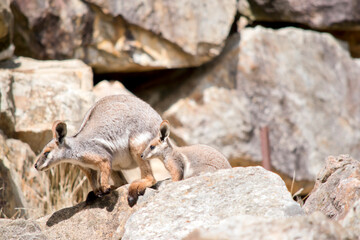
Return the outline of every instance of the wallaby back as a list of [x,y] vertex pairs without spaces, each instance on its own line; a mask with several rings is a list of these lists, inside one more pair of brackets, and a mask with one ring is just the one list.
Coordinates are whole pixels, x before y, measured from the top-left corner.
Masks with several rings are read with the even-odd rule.
[[185,160],[184,179],[198,175],[204,172],[212,172],[221,169],[232,168],[225,156],[217,150],[211,147],[206,145],[198,144],[199,145],[194,145],[182,147],[178,147],[177,150],[187,158]]

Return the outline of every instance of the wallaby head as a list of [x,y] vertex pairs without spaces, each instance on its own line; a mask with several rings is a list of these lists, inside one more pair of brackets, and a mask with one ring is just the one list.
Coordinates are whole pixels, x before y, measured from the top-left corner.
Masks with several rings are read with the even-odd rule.
[[43,149],[39,155],[35,164],[35,168],[40,171],[44,171],[57,164],[63,159],[65,154],[64,153],[66,149],[65,144],[65,137],[67,133],[67,124],[61,121],[55,121],[52,128],[53,138]]
[[150,142],[141,155],[142,160],[149,160],[157,157],[163,160],[164,158],[165,153],[170,149],[170,151],[173,147],[171,143],[169,138],[170,132],[170,125],[168,121],[164,120],[160,125],[160,127],[158,135],[153,139]]

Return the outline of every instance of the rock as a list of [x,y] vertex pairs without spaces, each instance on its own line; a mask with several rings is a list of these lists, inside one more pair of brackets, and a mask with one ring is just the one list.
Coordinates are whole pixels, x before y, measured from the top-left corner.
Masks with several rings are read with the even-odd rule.
[[31,1],[13,0],[11,6],[15,18],[14,34],[15,54],[18,56],[26,56],[39,59],[60,59],[73,58],[76,50],[91,43],[94,17],[86,4],[79,0],[62,1],[53,1],[49,0],[43,1]]
[[353,0],[332,1],[322,0],[313,1],[309,0],[303,1],[299,5],[296,1],[286,0],[277,0],[273,1],[267,0],[239,0],[238,7],[239,12],[254,21],[280,22],[291,23],[296,23],[308,26],[312,28],[324,30],[342,29],[343,30],[360,30],[360,5],[356,4]]
[[344,218],[339,221],[341,225],[349,231],[353,239],[359,239],[360,237],[360,231],[359,233],[360,225],[360,200],[357,200],[349,210]]
[[344,218],[354,205],[356,201],[360,200],[360,161],[351,158],[351,157],[344,155],[336,157],[328,157],[325,168],[318,174],[314,188],[304,205],[303,208],[309,214],[315,211],[320,211],[330,218],[337,220]]
[[0,80],[1,78],[0,85],[0,129],[7,135],[12,135],[14,131],[15,119],[15,109],[13,97],[12,92],[12,88],[13,82],[12,75],[10,71],[0,70]]
[[0,216],[1,218],[6,217],[6,218],[17,217],[22,217],[26,216],[26,212],[23,210],[26,206],[26,202],[23,195],[21,188],[21,178],[16,173],[9,159],[9,154],[10,150],[7,145],[5,136],[0,133],[0,210],[1,208]]
[[97,83],[93,89],[93,92],[96,97],[96,101],[106,96],[120,94],[132,94],[131,92],[127,90],[121,82],[117,81],[110,81],[104,80],[98,83]]
[[18,180],[22,195],[26,202],[24,208],[25,216],[30,218],[35,219],[42,216],[52,210],[52,206],[50,206],[49,201],[49,190],[49,179],[45,173],[41,173],[37,171],[34,167],[35,160],[36,156],[28,144],[24,143],[19,140],[15,139],[6,139],[6,144],[9,150],[8,155],[9,162],[14,175],[13,177]]
[[115,230],[119,228],[123,228],[127,219],[134,210],[134,208],[130,208],[127,202],[127,187],[121,187],[100,199],[96,199],[93,203],[87,205],[85,201],[75,206],[62,209],[52,214],[39,219],[37,221],[44,235],[49,239],[117,239],[121,238],[122,233],[121,229],[119,232],[120,236],[115,235]]
[[[36,153],[52,138],[51,129],[53,121],[58,119],[68,122],[69,129],[68,134],[74,134],[80,125],[86,112],[93,104],[95,100],[92,90],[92,73],[91,68],[87,66],[82,62],[78,60],[54,61],[39,61],[20,57],[0,63],[0,71],[5,77],[2,88],[7,94],[2,102],[5,102],[5,110],[1,109],[1,114],[3,114],[15,122],[7,122],[14,131],[13,136],[29,144]],[[5,131],[7,130],[6,126],[0,125]],[[12,118],[12,112],[14,112],[14,118]]]
[[43,240],[47,240],[48,238],[42,233],[40,228],[36,221],[32,220],[16,219],[18,220],[0,219],[0,233],[1,239],[6,239],[10,240],[21,239],[26,240],[30,239]]
[[142,71],[156,69],[198,66],[219,55],[228,36],[236,14],[236,0],[217,1],[184,1],[176,3],[168,0],[160,0],[149,2],[141,0],[124,2],[101,0],[89,0],[84,2],[79,0],[59,1],[55,3],[50,0],[39,2],[15,0],[12,5],[15,18],[15,32],[14,42],[16,46],[16,54],[42,59],[55,59],[76,58],[81,59],[94,68],[96,72]]
[[224,239],[229,240],[242,239],[246,240],[259,239],[316,239],[316,240],[321,239],[325,240],[330,239],[350,239],[347,231],[336,222],[329,219],[318,211],[308,216],[300,216],[283,219],[274,219],[255,216],[243,215],[228,218],[224,220],[217,226],[208,230],[200,229],[193,232],[185,239],[188,240],[201,240]]
[[8,58],[12,57],[14,51],[14,47],[12,43],[13,33],[13,17],[12,13],[10,9],[10,0],[4,0],[0,2],[0,61],[4,60]]
[[22,217],[35,219],[47,213],[53,209],[49,204],[51,202],[49,196],[49,180],[46,174],[36,171],[33,165],[35,161],[35,155],[28,144],[27,144],[15,139],[5,139],[7,138],[0,133],[0,147],[2,150],[0,156],[0,170],[0,180],[0,208],[4,214],[8,217],[18,218]]
[[149,196],[144,200],[139,199],[140,205],[136,207],[137,209],[126,222],[124,235],[121,239],[181,239],[186,236],[195,229],[200,227],[209,228],[219,225],[220,221],[228,217],[246,214],[254,216],[265,216],[269,217],[280,218],[299,215],[303,214],[299,204],[293,201],[290,194],[287,190],[284,183],[279,176],[260,167],[254,167],[242,168],[237,168],[221,170],[214,173],[208,173],[181,181],[177,182],[169,182],[160,186],[159,192]]
[[290,190],[295,171],[295,181],[293,193],[304,187],[302,194],[308,194],[313,187],[315,176],[324,164],[325,155],[347,152],[355,156],[358,154],[360,107],[353,103],[360,101],[357,93],[360,89],[358,78],[360,71],[358,63],[351,58],[343,46],[329,34],[290,28],[275,30],[258,27],[241,30],[241,41],[237,43],[238,55],[232,59],[237,63],[231,71],[236,73],[236,89],[219,86],[210,82],[198,91],[189,93],[177,101],[164,112],[163,119],[169,119],[172,126],[172,137],[181,145],[200,143],[207,144],[220,150],[227,156],[233,166],[245,166],[261,163],[261,153],[259,129],[263,126],[269,126],[270,135],[271,155],[273,170],[282,175]]

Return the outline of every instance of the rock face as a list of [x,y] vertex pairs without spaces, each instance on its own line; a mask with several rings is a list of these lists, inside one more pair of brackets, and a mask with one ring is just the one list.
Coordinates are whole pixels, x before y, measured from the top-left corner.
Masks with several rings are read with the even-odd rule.
[[[50,215],[44,217],[38,220],[37,221],[44,235],[49,239],[118,239],[122,237],[115,234],[116,229],[120,229],[123,228],[126,221],[134,209],[130,208],[127,202],[127,187],[122,187],[100,199],[95,200],[95,202],[91,204],[87,204],[84,202],[72,207],[62,209]],[[122,234],[121,229],[118,234]]]
[[26,240],[28,239],[47,240],[48,238],[42,233],[40,228],[38,224],[33,220],[26,220],[22,219],[12,220],[4,219],[0,219],[0,235],[2,239],[10,239],[8,240],[22,239]]
[[63,1],[46,1],[38,2],[15,0],[12,5],[15,17],[15,36],[16,54],[43,59],[53,59],[80,58],[93,67],[98,72],[125,71],[139,71],[163,68],[173,68],[197,66],[211,59],[219,54],[230,31],[236,12],[236,0],[216,1],[184,1],[175,3],[167,0],[159,0],[150,2],[141,0],[123,2],[102,0],[90,0],[83,2],[79,0]]
[[92,85],[92,73],[91,69],[79,60],[55,61],[39,61],[21,57],[0,63],[0,74],[5,77],[1,82],[0,86],[5,95],[1,97],[1,114],[6,116],[5,124],[0,120],[2,129],[19,139],[29,144],[35,152],[39,151],[51,138],[51,132],[52,122],[57,119],[67,121],[69,126],[69,134],[75,133],[83,118],[86,112],[93,104],[95,100],[93,93],[91,93]]
[[[280,173],[290,186],[295,171],[295,179],[298,183],[294,190],[304,187],[304,195],[311,190],[316,173],[323,167],[325,157],[329,154],[339,154],[346,152],[357,155],[360,108],[354,103],[359,101],[357,92],[360,86],[357,79],[360,74],[359,64],[352,59],[340,43],[328,34],[289,28],[274,30],[258,27],[241,30],[241,40],[238,44],[238,56],[233,58],[236,63],[236,89],[222,88],[211,83],[196,93],[192,92],[176,102],[164,112],[163,119],[169,119],[172,126],[172,136],[180,145],[200,143],[211,145],[222,151],[234,166],[259,163],[261,159],[259,128],[267,125],[270,130],[271,157],[274,170]],[[311,48],[307,47],[311,42]]]
[[13,33],[13,17],[12,13],[10,9],[10,0],[4,0],[0,2],[0,61],[12,57],[14,49],[14,47],[12,43]]
[[47,0],[45,1],[30,1],[14,0],[11,5],[15,20],[14,33],[14,43],[16,47],[15,54],[19,56],[26,56],[41,59],[61,59],[70,58],[74,56],[76,49],[90,44],[92,33],[93,15],[90,11],[88,6],[79,0],[64,1],[66,0],[56,1]]
[[360,30],[360,5],[354,0],[329,1],[325,0],[318,0],[314,1],[308,0],[302,1],[300,5],[297,1],[285,0],[277,0],[273,1],[269,0],[239,0],[238,7],[239,12],[252,20],[259,21],[284,22],[293,23],[297,23],[308,26],[312,28],[325,30],[324,29]]
[[209,173],[177,182],[172,182],[160,187],[160,191],[152,196],[147,197],[145,205],[140,205],[135,213],[131,215],[125,226],[125,231],[122,239],[181,239],[189,234],[190,232],[199,227],[207,229],[218,225],[221,220],[234,216],[244,214],[256,216],[264,216],[278,218],[300,215],[304,214],[299,205],[293,201],[290,194],[287,190],[284,183],[278,175],[267,171],[260,167],[249,167],[247,168],[236,168],[224,170],[220,170],[214,173]]
[[33,166],[35,159],[35,155],[27,144],[15,139],[6,139],[6,137],[0,134],[0,147],[1,151],[0,158],[0,174],[1,178],[0,185],[0,208],[6,217],[14,217],[37,218],[47,213],[51,208],[47,188],[49,184],[49,180],[44,173],[39,173]]
[[336,157],[330,157],[327,159],[325,168],[318,174],[314,188],[311,194],[305,203],[303,208],[307,213],[311,213],[315,211],[320,211],[329,217],[336,220],[343,219],[352,208],[356,201],[360,200],[360,161],[353,159],[348,156],[340,156]]
[[10,151],[6,143],[6,139],[0,132],[0,200],[1,218],[6,217],[6,218],[15,217],[23,217],[27,215],[23,209],[26,207],[26,202],[22,193],[21,188],[21,179],[16,173],[10,161],[8,156]]
[[196,230],[187,237],[186,240],[204,240],[227,239],[227,240],[246,239],[250,240],[255,239],[303,239],[311,239],[315,240],[320,239],[324,240],[331,239],[349,239],[350,237],[347,231],[334,221],[330,220],[318,211],[308,216],[300,216],[283,219],[275,219],[244,215],[231,218],[224,220],[217,226],[210,230]]
[[360,231],[359,233],[360,225],[360,200],[357,200],[349,210],[344,218],[339,221],[341,225],[349,231],[353,239],[359,239],[360,237]]

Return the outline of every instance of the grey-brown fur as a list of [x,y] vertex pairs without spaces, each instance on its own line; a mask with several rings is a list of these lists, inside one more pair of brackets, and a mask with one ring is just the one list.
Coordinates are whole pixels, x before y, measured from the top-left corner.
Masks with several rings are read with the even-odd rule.
[[[110,174],[114,181],[115,185],[120,185],[124,183],[123,177],[114,171],[136,168],[139,164],[142,179],[135,182],[130,186],[129,191],[130,195],[138,194],[143,191],[145,187],[151,186],[155,181],[149,164],[141,161],[140,155],[143,150],[150,140],[156,136],[162,119],[157,112],[146,103],[135,96],[127,95],[113,95],[101,99],[88,111],[78,132],[73,137],[66,137],[66,124],[59,121],[54,123],[53,130],[54,139],[47,144],[39,156],[35,167],[39,170],[45,170],[53,166],[62,162],[68,162],[74,164],[79,165],[86,174],[93,188],[94,192],[101,194],[109,191],[109,186],[106,179]],[[100,181],[96,180],[100,172]],[[129,196],[133,198],[137,198],[137,196]]]
[[204,172],[212,172],[219,169],[232,168],[224,155],[212,147],[205,145],[194,145],[182,147],[178,147],[173,144],[169,138],[170,130],[169,123],[165,120],[161,125],[158,135],[148,145],[141,156],[144,160],[148,160],[152,158],[157,157],[162,160],[165,166],[170,173],[172,180],[176,181],[196,176]]

